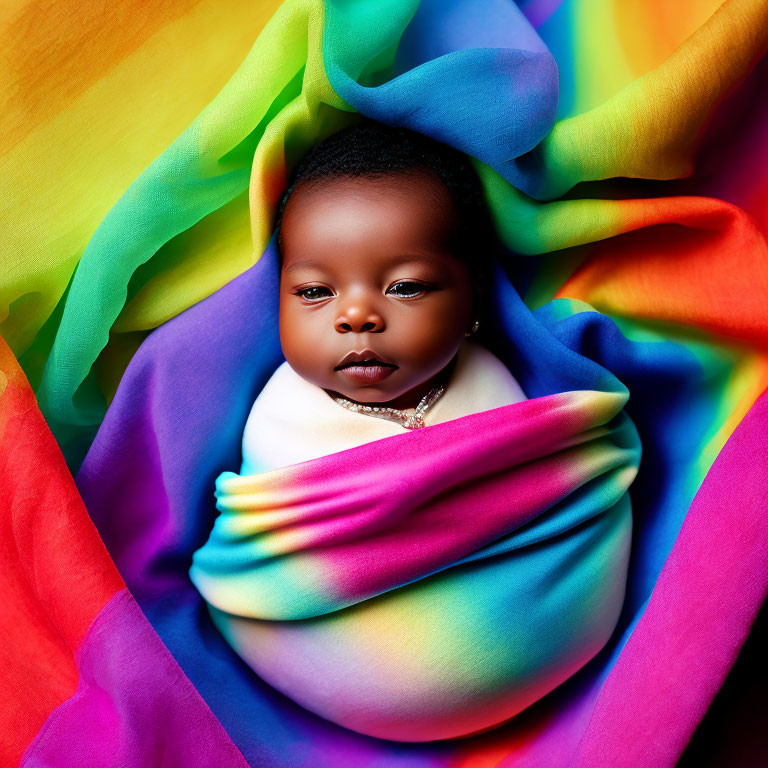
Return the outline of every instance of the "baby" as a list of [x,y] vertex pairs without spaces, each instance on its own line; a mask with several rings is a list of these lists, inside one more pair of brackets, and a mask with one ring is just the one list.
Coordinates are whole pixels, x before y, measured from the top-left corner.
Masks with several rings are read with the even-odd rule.
[[285,362],[278,368],[253,405],[244,433],[242,474],[254,474],[312,459],[385,437],[527,399],[516,380],[503,363],[486,348],[472,341],[483,330],[483,301],[488,290],[490,225],[480,184],[467,158],[457,151],[410,131],[364,121],[328,137],[304,158],[282,200],[278,212],[278,250],[280,257],[279,335]]
[[[505,428],[490,431],[481,451],[467,451],[467,436],[477,438],[477,427],[466,428],[438,441],[431,453],[439,465],[429,475],[395,476],[418,461],[406,457],[421,441],[395,440],[373,460],[360,454],[367,444],[454,420],[527,400],[513,374],[480,342],[490,269],[490,226],[480,183],[463,154],[412,132],[364,121],[330,136],[304,158],[279,206],[277,227],[280,268],[279,335],[285,358],[254,401],[244,432],[240,475],[225,471],[217,480],[217,505],[221,513],[207,544],[195,553],[189,576],[209,604],[211,618],[234,650],[264,680],[317,714],[362,733],[401,740],[428,740],[490,727],[522,705],[506,691],[510,673],[499,674],[503,707],[476,678],[478,641],[439,630],[444,619],[424,618],[424,646],[410,647],[408,665],[400,653],[410,642],[419,620],[433,610],[455,613],[454,597],[428,597],[436,582],[425,580],[423,589],[397,590],[379,600],[360,599],[404,581],[473,546],[462,540],[498,537],[494,515],[508,506],[483,499],[490,512],[465,523],[446,523],[453,507],[471,515],[473,500],[435,491],[440,469],[461,486],[462,471],[493,473],[493,462],[507,463],[516,452],[498,441]],[[527,682],[510,686],[513,697],[523,690],[526,703],[542,693]],[[448,580],[474,597],[464,606],[479,605],[477,588],[453,576]],[[405,464],[385,466],[399,451],[406,451]],[[409,510],[436,493],[435,507]],[[456,673],[446,679],[441,669],[455,660]],[[430,632],[446,645],[439,652]],[[483,632],[483,619],[470,623]],[[429,607],[413,608],[422,599]]]
[[279,207],[278,240],[280,263],[279,332],[285,358],[255,400],[244,431],[241,473],[224,472],[216,479],[217,517],[207,543],[194,554],[189,576],[208,604],[211,618],[231,647],[262,680],[314,713],[358,733],[399,741],[427,741],[465,736],[494,728],[546,695],[594,657],[614,631],[623,603],[632,527],[628,488],[637,466],[631,423],[623,412],[624,394],[585,389],[528,400],[508,368],[480,342],[489,310],[490,228],[481,187],[466,158],[456,151],[408,131],[363,122],[327,138],[302,161]]

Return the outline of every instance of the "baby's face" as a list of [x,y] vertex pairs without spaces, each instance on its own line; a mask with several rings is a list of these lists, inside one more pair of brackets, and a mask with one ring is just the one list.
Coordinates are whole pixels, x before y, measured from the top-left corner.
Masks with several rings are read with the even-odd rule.
[[[472,285],[467,267],[455,257],[454,207],[450,193],[437,178],[423,171],[377,178],[364,177],[333,179],[297,187],[284,210],[281,227],[283,263],[281,273],[279,327],[282,350],[290,366],[305,379],[330,392],[363,403],[384,403],[400,408],[414,407],[442,370],[453,359],[472,319]],[[373,365],[344,367],[348,354],[364,352],[389,366]]]

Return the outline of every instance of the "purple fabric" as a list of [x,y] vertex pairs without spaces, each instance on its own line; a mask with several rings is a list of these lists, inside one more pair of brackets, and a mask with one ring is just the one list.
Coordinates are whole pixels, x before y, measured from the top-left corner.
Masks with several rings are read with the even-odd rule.
[[154,631],[127,589],[122,589],[110,600],[92,623],[76,655],[80,678],[76,693],[52,713],[22,758],[20,768],[148,768],[153,765],[168,768],[248,768],[246,761]]
[[[276,323],[279,279],[275,255],[269,252],[255,266],[194,307],[165,324],[148,337],[135,356],[77,479],[79,490],[107,548],[140,605],[147,599],[190,587],[185,567],[179,571],[177,559],[180,552],[191,554],[206,540],[216,514],[212,493],[217,475],[239,464],[242,430],[251,404],[262,387],[283,360]],[[226,420],[215,405],[225,403]],[[131,513],[112,514],[118,508]]]

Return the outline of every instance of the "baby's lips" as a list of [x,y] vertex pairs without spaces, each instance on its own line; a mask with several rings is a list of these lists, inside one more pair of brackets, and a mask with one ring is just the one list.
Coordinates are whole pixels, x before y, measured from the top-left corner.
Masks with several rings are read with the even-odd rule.
[[338,370],[351,364],[379,364],[396,368],[399,366],[373,350],[366,348],[359,351],[354,350],[347,353],[340,361],[334,369]]
[[349,378],[360,384],[370,384],[377,383],[387,378],[395,372],[397,366],[383,365],[368,365],[352,364],[338,369]]
[[358,367],[385,367],[395,369],[399,367],[392,363],[384,362],[375,358],[362,362],[350,362],[344,365],[337,366],[336,370],[339,370],[353,366]]

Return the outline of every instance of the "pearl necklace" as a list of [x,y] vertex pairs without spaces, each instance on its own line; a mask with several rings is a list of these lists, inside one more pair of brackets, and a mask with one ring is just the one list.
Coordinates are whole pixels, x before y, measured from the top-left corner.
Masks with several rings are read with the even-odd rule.
[[423,416],[428,409],[440,396],[445,391],[445,386],[441,384],[431,389],[421,400],[415,409],[402,410],[389,407],[374,407],[353,402],[345,398],[339,397],[333,398],[337,403],[351,411],[399,422],[407,429],[417,429],[425,426]]

